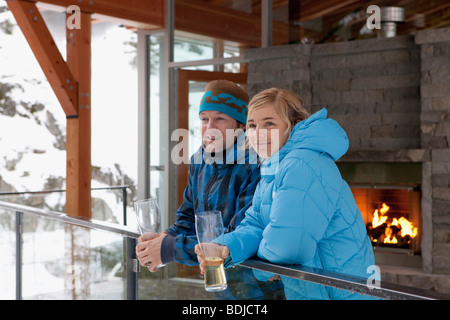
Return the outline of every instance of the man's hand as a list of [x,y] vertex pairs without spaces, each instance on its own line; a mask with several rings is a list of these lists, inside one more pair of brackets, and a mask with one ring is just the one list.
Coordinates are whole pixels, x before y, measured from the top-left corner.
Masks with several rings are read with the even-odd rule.
[[161,257],[161,245],[162,241],[167,234],[165,232],[159,233],[148,232],[144,234],[138,238],[138,244],[136,247],[136,254],[139,261],[142,266],[148,267],[149,271],[153,272],[157,272],[157,266],[162,264]]

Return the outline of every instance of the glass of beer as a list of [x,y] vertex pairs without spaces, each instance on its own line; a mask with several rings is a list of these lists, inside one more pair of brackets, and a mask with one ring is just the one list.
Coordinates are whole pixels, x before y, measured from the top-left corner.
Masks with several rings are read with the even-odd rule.
[[221,291],[227,289],[227,283],[224,268],[224,260],[222,257],[223,245],[212,242],[217,239],[221,244],[224,232],[222,216],[221,211],[208,211],[195,214],[195,223],[197,236],[202,255],[205,260],[205,271],[204,276],[205,286],[205,290],[210,292]]
[[[141,200],[134,203],[134,208],[136,213],[138,228],[140,233],[142,234],[150,232],[157,233],[161,232],[161,214],[157,202],[156,198],[151,198],[149,199]],[[165,266],[162,264],[157,266],[159,268]]]

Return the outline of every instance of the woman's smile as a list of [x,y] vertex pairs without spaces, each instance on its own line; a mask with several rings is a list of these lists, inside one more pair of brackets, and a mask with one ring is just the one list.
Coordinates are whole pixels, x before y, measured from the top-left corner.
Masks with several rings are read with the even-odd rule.
[[285,131],[287,130],[288,126],[278,113],[276,107],[272,104],[266,104],[259,107],[248,116],[248,137],[250,145],[253,147],[260,157],[265,158],[269,158],[279,150],[285,144]]

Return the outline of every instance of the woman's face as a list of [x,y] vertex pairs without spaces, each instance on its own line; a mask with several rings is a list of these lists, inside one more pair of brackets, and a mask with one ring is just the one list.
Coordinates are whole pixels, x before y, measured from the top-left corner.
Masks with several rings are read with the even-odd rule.
[[265,158],[269,158],[279,150],[283,146],[287,139],[287,133],[285,136],[285,132],[288,128],[288,125],[280,116],[274,104],[271,103],[262,105],[252,111],[247,120],[247,133],[250,144],[253,147],[260,157]]

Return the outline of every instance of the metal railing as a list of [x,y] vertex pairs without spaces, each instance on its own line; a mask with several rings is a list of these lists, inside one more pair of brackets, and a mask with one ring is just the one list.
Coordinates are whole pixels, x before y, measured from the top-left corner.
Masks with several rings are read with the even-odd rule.
[[[315,268],[300,266],[290,266],[278,265],[258,259],[250,259],[241,264],[241,266],[277,274],[323,285],[351,291],[365,295],[373,296],[385,299],[400,300],[412,299],[427,300],[449,300],[450,296],[436,292],[381,281],[377,287],[369,287],[366,279]],[[127,284],[126,299],[138,299],[137,287],[138,277],[137,278],[138,266],[138,262],[135,255],[136,240],[140,235],[137,231],[129,227],[92,219],[93,220],[85,220],[69,216],[63,213],[56,212],[0,201],[0,208],[6,209],[15,212],[16,216],[16,298],[20,300],[21,296],[22,275],[21,268],[21,254],[22,232],[23,228],[22,221],[22,215],[25,213],[35,215],[73,225],[106,232],[111,233],[125,237],[127,244],[126,262],[127,266],[126,279]]]
[[[92,191],[107,190],[121,190],[122,194],[122,201],[123,207],[122,205],[123,224],[127,226],[127,212],[128,202],[127,189],[131,187],[128,185],[122,185],[118,186],[102,187],[97,187],[91,188]],[[56,193],[64,193],[67,191],[64,189],[52,189],[54,190],[34,191],[27,191],[19,192],[15,191],[9,192],[0,192],[0,197],[5,196],[15,196],[36,195],[40,195]]]

